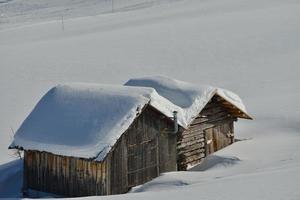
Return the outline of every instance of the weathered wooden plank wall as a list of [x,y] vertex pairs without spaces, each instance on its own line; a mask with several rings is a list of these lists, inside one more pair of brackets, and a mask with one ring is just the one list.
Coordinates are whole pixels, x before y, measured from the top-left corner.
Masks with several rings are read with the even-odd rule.
[[111,194],[117,194],[126,193],[128,190],[127,165],[127,153],[126,142],[126,138],[122,136],[117,142],[105,160],[108,164],[108,176],[107,187],[109,188],[106,194],[108,195]]
[[144,183],[156,177],[163,172],[176,170],[176,135],[164,134],[163,130],[169,130],[173,129],[173,122],[167,118],[163,117],[161,113],[149,105],[122,137],[126,138],[128,164],[128,188],[133,187]]
[[105,164],[98,162],[77,158],[60,156],[45,152],[31,151],[25,151],[24,168],[24,173],[26,177],[23,185],[27,188],[45,192],[67,196],[72,196],[97,195],[106,194],[105,187]]
[[212,98],[212,99],[190,125],[189,128],[178,135],[178,170],[186,170],[190,166],[200,163],[207,155],[227,146],[233,142],[233,124],[236,119],[219,101],[217,96]]

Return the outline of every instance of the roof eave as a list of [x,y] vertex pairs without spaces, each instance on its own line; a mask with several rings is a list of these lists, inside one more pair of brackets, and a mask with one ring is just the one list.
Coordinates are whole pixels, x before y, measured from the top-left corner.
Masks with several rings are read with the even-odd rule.
[[222,102],[221,102],[225,108],[227,108],[231,113],[238,118],[248,119],[249,120],[253,120],[253,116],[252,118],[248,113],[234,105],[234,104],[230,102],[217,93],[216,93],[212,96],[215,96],[216,95],[222,99]]

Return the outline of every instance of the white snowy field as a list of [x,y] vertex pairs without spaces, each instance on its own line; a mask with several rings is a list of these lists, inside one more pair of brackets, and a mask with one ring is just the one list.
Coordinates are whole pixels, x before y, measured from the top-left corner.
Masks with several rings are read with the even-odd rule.
[[[300,107],[298,103],[300,99],[300,2],[296,0],[197,0],[170,1],[141,9],[128,9],[124,12],[104,13],[98,15],[98,10],[86,9],[66,1],[61,10],[69,9],[71,14],[64,19],[64,28],[54,13],[57,7],[52,1],[44,0],[46,9],[32,8],[26,10],[26,19],[17,15],[21,0],[11,0],[6,3],[18,10],[4,9],[4,3],[0,3],[1,14],[14,16],[15,21],[0,22],[0,165],[0,197],[16,197],[20,185],[21,169],[20,162],[6,163],[14,159],[7,148],[11,141],[11,129],[16,130],[43,94],[53,85],[64,82],[92,82],[116,84],[122,84],[132,77],[136,77],[161,74],[197,84],[209,84],[229,89],[240,95],[255,120],[251,121],[241,120],[236,124],[236,138],[249,139],[238,142],[210,157],[207,163],[192,172],[177,172],[165,174],[149,183],[137,188],[131,194],[101,197],[105,199],[200,199],[300,199]],[[106,0],[89,1],[98,5]]]
[[170,2],[181,1],[179,0],[87,0],[53,0],[49,1],[37,0],[0,0],[0,22],[1,26],[0,29],[3,29],[3,26],[7,27],[8,26],[12,27],[27,24],[52,20],[56,20],[60,21],[76,17],[92,16],[105,13],[116,12],[121,12],[149,7],[157,5],[164,4]]

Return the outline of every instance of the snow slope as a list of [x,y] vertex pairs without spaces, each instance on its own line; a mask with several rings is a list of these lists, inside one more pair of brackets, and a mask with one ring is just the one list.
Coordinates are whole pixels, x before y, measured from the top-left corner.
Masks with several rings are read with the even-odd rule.
[[99,14],[114,12],[120,12],[154,6],[164,3],[173,2],[179,0],[87,0],[89,1],[81,0],[53,0],[49,1],[33,0],[0,0],[0,24],[4,25],[7,27],[13,27],[18,26],[24,24],[29,24],[33,22],[41,22],[50,20],[62,22],[66,19],[77,17],[91,16]]
[[[300,193],[298,187],[300,180],[299,174],[300,110],[298,104],[300,97],[299,77],[300,49],[300,2],[296,0],[186,0],[179,2],[125,12],[119,12],[81,18],[65,19],[63,31],[60,21],[45,21],[37,24],[31,23],[13,28],[1,24],[0,40],[0,164],[13,160],[6,149],[10,142],[11,126],[15,131],[47,89],[61,82],[94,82],[122,84],[132,77],[155,75],[165,75],[197,84],[208,84],[230,89],[240,95],[251,114],[255,117],[254,121],[238,121],[236,132],[238,138],[249,138],[220,151],[217,155],[226,158],[237,158],[241,161],[230,164],[220,164],[204,172],[179,172],[167,174],[155,180],[151,187],[139,190],[143,192],[112,196],[103,199],[180,199],[194,198],[213,199],[300,199]],[[165,191],[158,191],[163,183]],[[177,184],[176,179],[187,184]]]

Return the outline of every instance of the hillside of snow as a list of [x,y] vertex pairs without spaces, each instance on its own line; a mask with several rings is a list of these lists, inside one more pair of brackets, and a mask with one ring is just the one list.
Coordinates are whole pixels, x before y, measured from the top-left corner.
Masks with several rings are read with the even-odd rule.
[[[300,180],[300,107],[298,103],[300,99],[300,67],[300,2],[295,0],[184,0],[158,4],[154,6],[133,6],[128,10],[103,13],[65,1],[62,9],[72,7],[72,14],[66,15],[62,25],[61,14],[52,14],[58,5],[53,1],[45,0],[36,7],[31,6],[23,12],[26,16],[19,15],[19,4],[26,2],[21,0],[1,1],[0,6],[1,16],[10,15],[12,21],[1,18],[0,31],[0,197],[16,197],[21,184],[21,163],[16,161],[7,163],[15,159],[7,148],[11,142],[12,132],[16,131],[22,122],[42,96],[53,86],[65,82],[90,82],[114,84],[123,84],[131,78],[154,75],[164,75],[196,84],[213,85],[231,90],[238,94],[243,100],[254,121],[239,120],[236,124],[236,136],[240,141],[209,157],[203,165],[195,167],[194,171],[167,173],[142,186],[135,188],[130,194],[101,197],[101,199],[216,199],[228,200],[241,199],[272,199],[299,200],[300,196],[299,186]],[[98,0],[95,4],[95,8],[104,1]],[[100,197],[89,197],[86,199],[97,199]],[[47,8],[40,10],[41,4]]]
[[132,10],[150,7],[171,2],[181,1],[179,0],[87,0],[49,0],[45,1],[41,0],[0,0],[0,23],[2,26],[0,29],[5,25],[7,27],[13,27],[21,25],[47,21],[57,21],[62,22],[66,19],[70,19],[76,17],[94,16],[100,14],[115,12],[124,12]]

